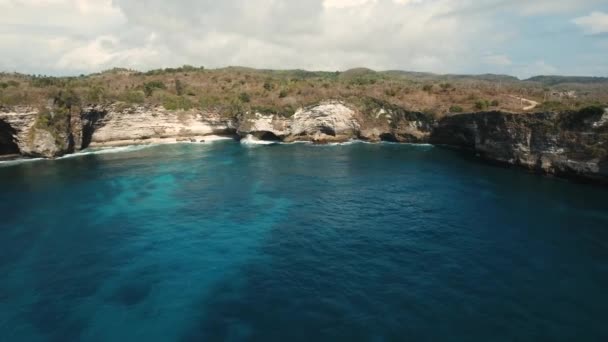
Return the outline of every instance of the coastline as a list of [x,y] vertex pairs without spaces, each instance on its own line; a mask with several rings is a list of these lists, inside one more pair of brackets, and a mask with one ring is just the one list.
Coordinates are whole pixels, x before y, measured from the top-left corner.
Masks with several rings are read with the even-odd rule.
[[[24,157],[8,159],[0,159],[0,167],[6,167],[30,162],[41,161],[50,161],[68,159],[91,155],[95,155],[115,153],[122,153],[136,151],[144,148],[157,146],[177,144],[192,144],[199,145],[210,144],[215,142],[232,140],[238,142],[237,137],[217,135],[210,135],[206,136],[199,136],[187,138],[162,138],[140,139],[122,140],[93,143],[85,149],[58,157],[54,158],[39,158]],[[274,145],[297,145],[304,144],[313,147],[329,147],[346,146],[354,144],[395,145],[429,147],[435,147],[435,145],[426,143],[406,143],[382,141],[368,141],[360,139],[353,139],[341,142],[336,142],[320,144],[316,144],[310,141],[294,141],[290,142],[257,140],[245,138],[240,139],[240,145],[244,147],[260,147]]]
[[92,142],[87,148],[119,147],[127,146],[148,145],[170,144],[187,143],[199,143],[201,144],[224,140],[234,140],[235,136],[211,135],[198,135],[200,136],[178,137],[157,138],[137,139],[102,141],[98,141]]

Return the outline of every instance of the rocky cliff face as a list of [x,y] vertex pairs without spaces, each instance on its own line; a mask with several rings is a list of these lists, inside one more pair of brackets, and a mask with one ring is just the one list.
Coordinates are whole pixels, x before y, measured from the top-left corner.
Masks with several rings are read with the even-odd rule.
[[108,106],[96,106],[85,108],[82,113],[81,118],[82,131],[79,138],[82,147],[108,145],[119,145],[152,142],[164,139],[190,139],[198,141],[209,135],[231,135],[235,133],[235,123],[230,119],[222,118],[219,114],[194,110],[190,111],[169,111],[161,107],[147,107],[143,106],[131,107],[126,107],[115,104]]
[[328,101],[315,106],[299,109],[292,117],[287,118],[272,114],[255,113],[251,115],[246,114],[241,117],[237,133],[242,136],[250,135],[263,140],[279,140],[288,142],[299,141],[310,141],[318,143],[352,140],[358,136],[359,124],[356,118],[356,112],[343,103],[335,101]]
[[[70,118],[66,116],[65,131],[58,131],[50,129],[44,125],[39,124],[39,110],[29,107],[17,107],[15,108],[0,108],[0,155],[20,154],[25,156],[50,158],[72,152],[72,139],[68,121]],[[54,113],[48,113],[51,117]]]
[[366,115],[364,115],[359,135],[361,139],[373,142],[383,141],[409,143],[426,143],[429,138],[435,124],[435,120],[427,115],[419,112],[414,112],[374,99],[367,99],[366,106]]
[[381,141],[423,143],[452,146],[469,150],[486,160],[523,167],[538,172],[608,182],[608,111],[600,108],[586,109],[578,112],[521,114],[498,112],[484,112],[449,116],[437,121],[424,114],[407,110],[374,100],[362,110],[341,101],[326,101],[317,105],[300,109],[291,118],[274,114],[244,113],[236,118],[225,118],[217,113],[198,111],[168,111],[161,107],[127,106],[119,104],[86,107],[78,112],[48,113],[43,115],[33,108],[0,108],[0,155],[16,155],[54,157],[86,147],[162,142],[189,141],[200,142],[210,135],[229,135],[244,138],[286,142],[307,141],[318,143],[339,142],[358,139],[374,142]]
[[604,181],[608,181],[608,113],[601,109],[581,111],[582,112],[520,114],[492,112],[457,115],[441,119],[430,138],[431,143],[458,147],[470,150],[486,160],[523,167],[534,171],[561,176],[574,177]]
[[287,142],[300,141],[308,141],[316,143],[342,142],[354,139],[360,139],[377,142],[382,140],[404,142],[424,142],[431,133],[433,120],[421,113],[411,112],[389,106],[384,107],[380,104],[368,113],[361,113],[345,103],[338,101],[327,101],[318,105],[300,109],[291,117],[287,118],[276,115],[256,113],[249,115],[243,115],[239,121],[238,134],[242,136],[252,136],[264,140],[279,140]]

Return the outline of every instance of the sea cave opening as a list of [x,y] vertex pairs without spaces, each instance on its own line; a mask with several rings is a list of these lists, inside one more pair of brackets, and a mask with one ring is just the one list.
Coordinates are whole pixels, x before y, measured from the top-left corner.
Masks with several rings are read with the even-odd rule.
[[259,139],[265,141],[279,141],[281,140],[278,136],[273,133],[269,131],[264,131],[254,135]]
[[5,155],[10,155],[19,154],[20,152],[19,148],[15,140],[16,131],[10,124],[0,119],[0,156]]

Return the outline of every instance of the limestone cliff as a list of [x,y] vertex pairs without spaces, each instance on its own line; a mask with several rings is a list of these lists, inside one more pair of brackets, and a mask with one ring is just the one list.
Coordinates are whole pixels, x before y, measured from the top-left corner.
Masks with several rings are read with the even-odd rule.
[[238,129],[239,135],[244,136],[251,135],[264,140],[280,140],[288,142],[299,141],[311,141],[317,143],[343,141],[357,138],[360,125],[356,118],[356,111],[341,102],[335,101],[327,101],[318,105],[300,109],[291,117],[287,118],[272,114],[255,113],[251,115],[242,115]]
[[256,113],[243,115],[239,121],[238,133],[242,136],[251,135],[259,139],[268,140],[279,140],[287,142],[300,141],[308,141],[317,143],[342,142],[354,139],[360,139],[374,142],[383,141],[406,142],[426,142],[432,130],[433,120],[424,114],[416,112],[410,112],[397,107],[382,103],[377,103],[371,108],[361,111],[341,101],[326,101],[317,105],[299,109],[293,116],[288,118],[273,114],[266,114]]
[[53,158],[85,147],[183,141],[200,142],[210,135],[221,135],[283,142],[308,141],[316,143],[339,142],[358,139],[374,142],[383,141],[425,143],[462,148],[473,152],[485,160],[522,167],[538,172],[608,182],[608,112],[601,108],[590,108],[574,112],[521,114],[501,112],[483,112],[448,116],[437,121],[422,113],[409,111],[377,100],[366,100],[364,107],[331,100],[300,109],[291,117],[247,111],[235,117],[225,117],[215,112],[197,110],[183,111],[169,111],[162,107],[128,106],[120,103],[92,106],[66,111],[47,109],[38,110],[30,107],[0,108],[0,156],[24,155]]
[[[2,107],[0,110],[0,155],[13,154],[19,154],[25,156],[50,158],[72,152],[73,144],[70,127],[70,117],[65,115],[60,115],[53,112],[48,112],[41,116],[40,110],[30,107],[22,107],[10,108]],[[64,129],[59,130],[51,128],[41,118],[47,118],[48,117],[61,125]]]
[[222,117],[216,113],[197,110],[183,111],[170,111],[159,106],[155,107],[139,106],[128,107],[116,104],[105,106],[92,106],[84,108],[81,115],[82,129],[80,141],[83,148],[91,146],[110,145],[119,145],[152,142],[164,139],[190,139],[198,141],[209,135],[232,135],[235,131],[235,122],[231,119]]
[[496,112],[477,113],[456,115],[440,120],[430,139],[431,143],[465,148],[474,152],[484,159],[505,164],[520,166],[538,172],[563,176],[603,181],[608,181],[608,113],[602,109],[595,108],[577,112],[520,114]]

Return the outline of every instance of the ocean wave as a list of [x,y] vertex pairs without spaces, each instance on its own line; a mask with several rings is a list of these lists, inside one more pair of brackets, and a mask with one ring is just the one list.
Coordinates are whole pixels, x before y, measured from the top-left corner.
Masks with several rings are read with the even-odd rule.
[[19,165],[20,164],[38,161],[45,160],[44,158],[25,158],[23,159],[16,159],[12,160],[0,161],[0,167],[7,166]]
[[434,147],[435,145],[427,143],[413,143],[399,142],[381,141],[380,144],[395,145],[413,146],[422,147]]
[[337,142],[324,144],[324,145],[329,146],[346,146],[356,144],[369,144],[369,142],[361,140],[348,140],[350,141],[341,142]]
[[278,144],[278,142],[274,141],[269,141],[261,140],[257,138],[252,135],[247,135],[246,137],[240,140],[240,143],[247,146],[247,145],[251,146],[260,145],[271,145]]
[[137,151],[156,146],[160,146],[157,144],[148,144],[146,145],[131,145],[116,147],[109,147],[99,148],[87,149],[71,154],[65,155],[56,159],[66,159],[90,155],[110,154],[117,153],[121,153]]

